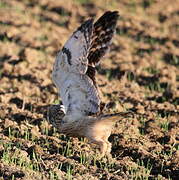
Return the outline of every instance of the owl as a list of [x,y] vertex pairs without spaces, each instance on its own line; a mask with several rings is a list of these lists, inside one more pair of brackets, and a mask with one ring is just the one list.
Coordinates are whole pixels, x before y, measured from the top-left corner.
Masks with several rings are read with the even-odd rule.
[[118,121],[121,116],[127,116],[127,113],[104,114],[105,105],[100,99],[98,87],[96,80],[96,67],[99,63],[101,58],[105,55],[109,48],[113,37],[115,33],[117,21],[119,16],[117,11],[106,11],[95,23],[92,18],[84,22],[81,26],[76,29],[60,51],[58,53],[53,68],[52,79],[58,90],[59,95],[62,101],[63,105],[53,105],[49,107],[48,116],[49,121],[59,132],[72,137],[85,137],[92,143],[99,145],[102,157],[103,156],[110,153],[111,149],[111,144],[108,140],[115,122]]

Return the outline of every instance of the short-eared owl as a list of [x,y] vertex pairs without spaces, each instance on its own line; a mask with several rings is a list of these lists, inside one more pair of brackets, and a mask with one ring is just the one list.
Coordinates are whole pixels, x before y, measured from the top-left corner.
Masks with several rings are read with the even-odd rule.
[[118,11],[106,11],[94,24],[92,18],[86,21],[74,32],[65,44],[61,51],[58,52],[54,65],[52,76],[54,82],[58,90],[60,96],[62,100],[63,106],[57,105],[52,105],[49,109],[49,121],[56,127],[58,131],[73,137],[86,137],[91,142],[99,145],[102,157],[105,153],[110,153],[111,149],[111,145],[108,141],[114,122],[118,120],[120,116],[124,115],[126,113],[107,114],[103,114],[102,111],[104,107],[104,103],[101,102],[99,95],[95,77],[96,71],[95,67],[99,62],[102,56],[104,56],[110,45],[111,41],[116,29],[116,25],[118,17]]

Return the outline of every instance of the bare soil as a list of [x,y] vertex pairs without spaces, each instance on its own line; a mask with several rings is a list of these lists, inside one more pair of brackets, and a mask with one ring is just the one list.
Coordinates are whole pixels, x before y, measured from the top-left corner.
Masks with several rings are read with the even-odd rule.
[[[77,0],[60,1],[50,0],[0,0],[0,7],[0,179],[110,179],[171,179],[175,180],[179,179],[179,0],[153,0],[149,1],[141,0],[130,1],[122,0],[101,1]],[[83,139],[70,138],[58,133],[47,121],[47,109],[49,105],[59,102],[57,91],[51,79],[51,74],[56,53],[63,45],[71,33],[86,19],[90,17],[97,18],[107,10],[118,10],[120,15],[115,36],[110,51],[102,60],[98,70],[98,83],[101,90],[102,100],[106,102],[116,102],[108,112],[117,112],[129,110],[135,113],[135,117],[121,119],[115,126],[109,140],[112,144],[112,160],[107,158],[98,159],[98,147],[90,145],[87,140]]]

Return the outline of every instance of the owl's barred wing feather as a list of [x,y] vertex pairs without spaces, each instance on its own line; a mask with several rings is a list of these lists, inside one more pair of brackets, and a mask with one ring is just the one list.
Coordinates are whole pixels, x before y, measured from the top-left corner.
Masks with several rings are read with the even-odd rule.
[[111,43],[112,38],[115,32],[117,20],[119,15],[118,16],[118,11],[112,11],[114,12],[108,11],[107,11],[95,22],[93,30],[92,40],[92,44],[90,48],[90,51],[88,56],[89,64],[93,64],[95,65],[99,62],[101,57],[104,56],[109,47]]
[[118,11],[112,11],[114,12],[108,11],[107,10],[94,24],[94,25],[92,37],[91,48],[90,46],[88,57],[87,57],[89,62],[88,69],[86,74],[93,80],[94,85],[96,85],[95,74],[96,70],[95,69],[95,65],[97,65],[102,57],[105,55],[109,48],[111,43],[111,41],[116,30],[116,26],[118,17]]
[[89,69],[87,72],[89,75],[92,73],[91,77],[95,75],[93,70],[92,69],[95,65],[99,63],[100,60],[105,54],[109,48],[111,41],[116,29],[117,20],[119,15],[117,11],[107,11],[93,24],[93,19],[88,20],[86,21],[76,30],[65,44],[62,50],[62,52],[66,54],[68,58],[68,64],[71,65],[75,65],[80,68],[81,68],[83,73],[87,73],[86,72],[87,68]]
[[87,74],[93,82],[96,87],[96,83],[95,76],[96,72],[95,65],[99,63],[100,60],[105,54],[109,48],[114,34],[115,33],[118,16],[118,11],[107,11],[93,24],[93,19],[88,20],[86,21],[76,30],[65,44],[63,48],[62,47],[62,51],[67,57],[67,61],[71,71],[82,74]]

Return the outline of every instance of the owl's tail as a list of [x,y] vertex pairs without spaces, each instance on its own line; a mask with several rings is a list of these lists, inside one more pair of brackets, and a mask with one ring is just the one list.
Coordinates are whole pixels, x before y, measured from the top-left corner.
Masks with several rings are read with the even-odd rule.
[[126,118],[133,117],[134,116],[132,112],[118,112],[120,113],[108,114],[104,114],[100,116],[99,117],[99,121],[110,121],[115,122],[119,120],[119,118]]
[[118,112],[120,113],[108,114],[103,114],[98,116],[91,121],[93,124],[99,124],[107,126],[113,126],[115,122],[119,121],[121,118],[129,118],[134,116],[135,115],[131,112]]

